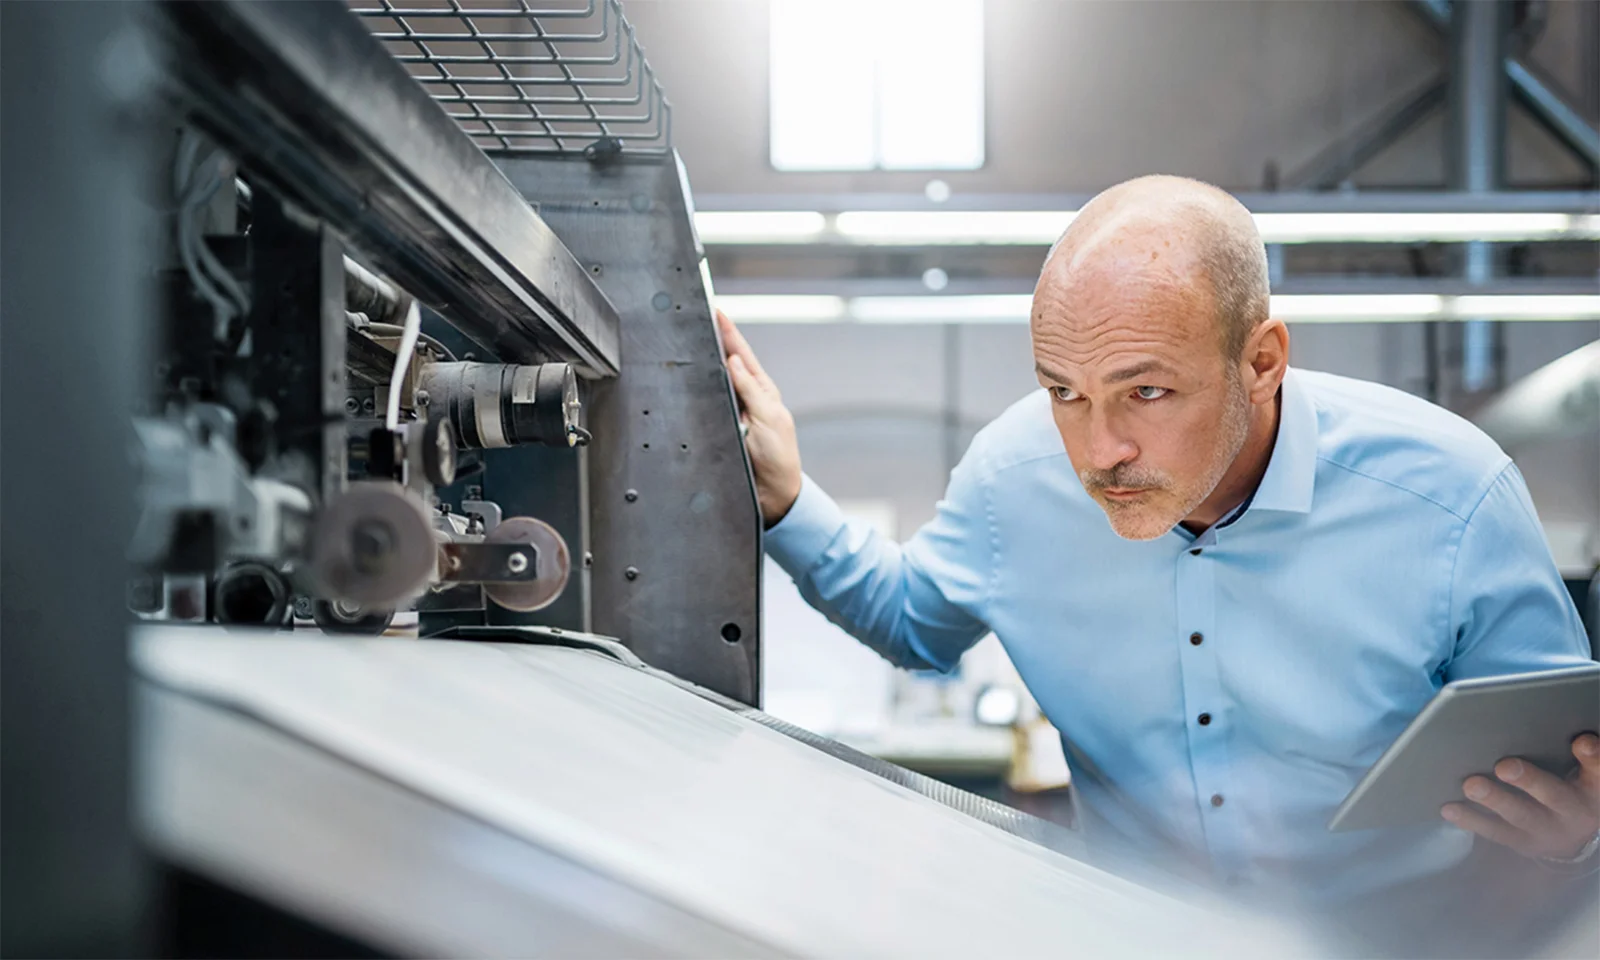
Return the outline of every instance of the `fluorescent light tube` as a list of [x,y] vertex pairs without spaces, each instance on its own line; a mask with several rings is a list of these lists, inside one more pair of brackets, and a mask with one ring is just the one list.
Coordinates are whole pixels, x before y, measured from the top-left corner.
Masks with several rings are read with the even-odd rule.
[[857,211],[837,214],[835,225],[838,234],[850,241],[871,244],[1015,244],[1048,245],[1054,243],[1070,223],[1075,213],[1071,211]]
[[[808,243],[828,240],[871,245],[1051,245],[1075,217],[1076,211],[921,211],[850,211],[837,214],[832,233],[823,214],[812,211],[738,211],[697,213],[696,224],[704,243]],[[1474,213],[1403,213],[1316,212],[1254,214],[1263,241],[1269,244],[1393,242],[1455,242],[1478,240],[1497,242],[1600,239],[1600,215],[1586,214],[1500,212]]]
[[1455,296],[1448,305],[1449,311],[1454,318],[1465,319],[1533,320],[1571,320],[1600,319],[1600,295],[1480,295]]
[[844,319],[847,313],[844,298],[822,295],[732,295],[715,297],[715,306],[721,309],[736,323],[791,322],[824,322]]
[[1600,235],[1600,218],[1590,215],[1507,212],[1453,213],[1392,213],[1324,212],[1320,213],[1260,213],[1254,215],[1263,242],[1287,244],[1319,242],[1455,242],[1472,240],[1495,241],[1530,241],[1563,238],[1588,240]]
[[803,242],[816,238],[826,227],[826,219],[821,213],[805,211],[720,211],[695,213],[694,224],[702,243],[722,243]]
[[1271,316],[1288,322],[1301,321],[1337,322],[1341,321],[1374,322],[1389,320],[1420,320],[1435,317],[1442,310],[1443,298],[1437,295],[1423,294],[1407,294],[1381,295],[1275,295],[1271,297]]
[[1032,299],[1030,295],[896,296],[868,296],[855,298],[849,302],[849,315],[858,321],[871,323],[1028,322]]

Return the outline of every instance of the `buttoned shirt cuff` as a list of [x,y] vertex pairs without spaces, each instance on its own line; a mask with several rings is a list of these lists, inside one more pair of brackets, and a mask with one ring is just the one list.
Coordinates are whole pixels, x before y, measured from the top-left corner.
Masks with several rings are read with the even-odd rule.
[[846,517],[836,503],[807,476],[803,476],[799,495],[784,518],[765,533],[765,551],[794,579],[799,580],[817,563],[846,523]]

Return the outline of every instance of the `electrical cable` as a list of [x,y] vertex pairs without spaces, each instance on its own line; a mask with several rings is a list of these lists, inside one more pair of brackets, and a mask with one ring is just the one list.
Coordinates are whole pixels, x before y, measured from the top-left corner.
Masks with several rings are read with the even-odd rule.
[[224,183],[225,156],[213,145],[202,155],[205,143],[192,129],[181,133],[173,170],[174,178],[173,188],[179,199],[178,210],[177,239],[180,256],[188,274],[203,297],[210,303],[216,316],[216,337],[234,350],[242,339],[243,326],[232,324],[233,317],[243,317],[249,310],[248,297],[239,281],[219,260],[199,232],[198,218],[204,206]]
[[413,300],[408,309],[401,341],[396,352],[395,363],[389,386],[386,414],[386,429],[392,432],[398,431],[401,385],[412,360],[420,331],[421,316],[417,303]]

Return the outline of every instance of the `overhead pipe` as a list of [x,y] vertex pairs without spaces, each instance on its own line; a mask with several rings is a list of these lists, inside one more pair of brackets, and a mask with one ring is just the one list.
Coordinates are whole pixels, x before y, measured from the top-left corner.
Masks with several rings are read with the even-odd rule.
[[[1451,23],[1450,108],[1447,161],[1452,188],[1472,193],[1492,193],[1504,183],[1506,98],[1507,81],[1503,66],[1510,8],[1503,0],[1482,0],[1478,2],[1453,4]],[[1461,387],[1472,393],[1494,386],[1499,373],[1495,359],[1495,330],[1488,320],[1476,319],[1466,321],[1462,342]],[[1485,241],[1472,241],[1464,246],[1464,277],[1470,285],[1487,284],[1494,276],[1493,247]]]

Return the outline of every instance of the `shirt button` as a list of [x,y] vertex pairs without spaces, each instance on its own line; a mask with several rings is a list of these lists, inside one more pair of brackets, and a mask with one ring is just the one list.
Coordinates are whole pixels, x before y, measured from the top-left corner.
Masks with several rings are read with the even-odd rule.
[[1192,632],[1189,638],[1190,645],[1198,646],[1202,644],[1204,638],[1200,632]]
[[1202,713],[1198,716],[1197,721],[1202,727],[1210,724],[1212,719],[1210,713]]
[[1213,807],[1221,807],[1225,801],[1221,794],[1213,794],[1210,798],[1210,802]]

